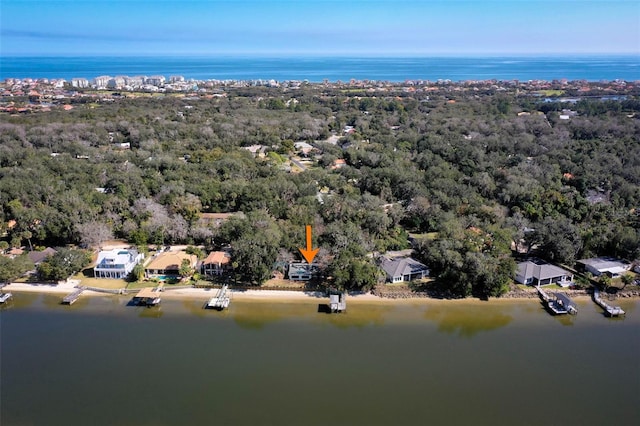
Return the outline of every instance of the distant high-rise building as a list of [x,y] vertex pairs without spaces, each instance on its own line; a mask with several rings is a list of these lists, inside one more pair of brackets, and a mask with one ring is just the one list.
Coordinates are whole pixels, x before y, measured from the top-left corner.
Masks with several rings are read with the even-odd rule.
[[109,82],[112,78],[113,77],[107,76],[98,76],[100,77],[95,77],[94,81],[94,85],[98,88],[105,88],[107,87]]
[[163,86],[166,80],[164,76],[151,76],[146,78],[146,84],[149,84],[155,86]]
[[88,88],[90,84],[88,80],[85,78],[72,78],[71,83],[72,87],[79,88]]

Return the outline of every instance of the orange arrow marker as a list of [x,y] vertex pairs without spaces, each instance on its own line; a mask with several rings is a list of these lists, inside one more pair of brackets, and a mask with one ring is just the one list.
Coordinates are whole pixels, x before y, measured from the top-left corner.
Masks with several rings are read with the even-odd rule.
[[299,249],[301,253],[307,262],[311,264],[319,250],[318,248],[312,249],[312,225],[306,225],[306,249],[300,248]]

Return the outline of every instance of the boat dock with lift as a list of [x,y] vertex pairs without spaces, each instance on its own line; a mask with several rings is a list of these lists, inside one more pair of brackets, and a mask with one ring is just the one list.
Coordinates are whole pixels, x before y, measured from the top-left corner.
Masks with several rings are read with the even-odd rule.
[[606,303],[600,296],[600,291],[596,288],[594,288],[593,298],[594,302],[604,310],[606,315],[610,317],[616,317],[625,315],[625,311],[621,307],[617,306],[612,306]]
[[205,308],[208,308],[222,310],[229,307],[230,302],[230,298],[228,294],[228,285],[224,285],[218,290],[218,294],[209,300],[205,306]]
[[76,290],[64,297],[61,303],[67,305],[71,305],[77,301],[82,293],[87,289],[83,286],[81,286],[76,289]]
[[332,313],[338,313],[346,311],[346,292],[340,292],[342,293],[330,294],[330,302],[329,306]]
[[548,294],[539,286],[536,287],[539,296],[548,310],[555,315],[570,314],[574,315],[577,314],[577,305],[569,297],[562,293],[557,293],[559,292]]
[[150,307],[159,305],[161,301],[160,293],[162,290],[162,284],[156,288],[148,287],[141,289],[133,298],[133,303],[137,305]]
[[0,304],[3,304],[9,301],[12,297],[12,293],[8,292],[6,293],[0,292]]

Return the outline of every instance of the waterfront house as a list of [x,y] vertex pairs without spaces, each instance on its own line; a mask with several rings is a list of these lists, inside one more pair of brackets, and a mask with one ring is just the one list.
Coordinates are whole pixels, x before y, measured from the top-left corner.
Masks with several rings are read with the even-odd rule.
[[392,283],[407,282],[414,280],[422,279],[428,276],[430,271],[429,271],[428,267],[420,262],[409,257],[389,259],[383,256],[381,264],[382,269],[385,271],[387,277],[387,281]]
[[519,262],[515,279],[518,283],[537,286],[555,283],[563,287],[571,284],[573,279],[573,274],[561,268],[537,259],[531,259],[520,263]]
[[229,252],[219,251],[214,251],[209,254],[206,259],[202,262],[201,269],[202,274],[206,276],[217,276],[221,275],[230,270],[231,266],[231,260]]
[[315,267],[305,262],[291,262],[288,269],[287,273],[290,280],[297,281],[309,281],[312,277]]
[[100,278],[123,279],[127,278],[134,268],[144,257],[144,255],[133,249],[113,249],[111,250],[103,250],[99,252],[97,261],[94,270],[94,278]]
[[188,254],[182,251],[171,251],[167,252],[158,253],[145,268],[145,278],[152,279],[154,278],[162,280],[168,278],[178,278],[180,275],[180,270],[182,263],[185,259],[188,261],[190,268],[195,268],[197,261],[197,256]]
[[597,258],[593,258],[578,260],[577,264],[584,270],[591,273],[595,276],[599,276],[603,274],[606,274],[614,278],[619,276],[629,270],[631,265],[619,259],[611,257],[601,257]]
[[50,247],[48,247],[43,250],[39,251],[30,251],[28,254],[29,259],[33,262],[35,266],[37,266],[49,257],[54,255],[57,251]]

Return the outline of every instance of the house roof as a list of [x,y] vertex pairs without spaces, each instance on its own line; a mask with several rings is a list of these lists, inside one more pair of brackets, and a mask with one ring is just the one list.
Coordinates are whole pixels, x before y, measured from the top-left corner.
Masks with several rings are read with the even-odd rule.
[[590,266],[595,269],[601,272],[614,272],[618,273],[628,269],[629,266],[630,265],[619,259],[611,257],[601,257],[599,258],[592,258],[579,260],[578,262],[586,266]]
[[23,254],[24,252],[25,251],[21,248],[12,248],[8,251],[8,255],[13,256],[19,256]]
[[48,257],[53,255],[58,252],[53,248],[47,247],[47,248],[41,251],[32,251],[28,253],[28,256],[33,263],[37,265],[38,264],[42,262]]
[[159,296],[159,293],[155,288],[151,287],[145,287],[138,292],[135,297],[138,298],[154,298]]
[[428,267],[425,265],[409,257],[403,258],[391,259],[383,258],[381,265],[382,269],[386,272],[388,276],[395,277],[410,274],[414,274],[426,270],[428,271]]
[[111,264],[124,265],[130,262],[138,256],[138,252],[135,250],[117,249],[100,251],[96,264],[96,268],[104,264]]
[[313,267],[309,264],[304,262],[293,262],[289,264],[288,273],[290,276],[293,275],[305,275],[310,274],[314,271],[312,271]]
[[147,265],[145,269],[150,270],[177,270],[180,268],[181,264],[184,259],[188,259],[190,263],[191,267],[195,266],[197,262],[197,255],[190,255],[185,252],[164,252],[161,253]]
[[534,278],[541,280],[552,278],[565,275],[571,275],[569,272],[559,267],[549,264],[540,262],[536,263],[529,261],[518,263],[518,274],[524,277],[525,279]]
[[294,147],[299,150],[307,151],[313,149],[313,146],[306,142],[300,141],[294,143]]
[[229,253],[221,251],[215,251],[210,253],[204,261],[203,264],[217,264],[222,265],[230,263],[230,257]]

